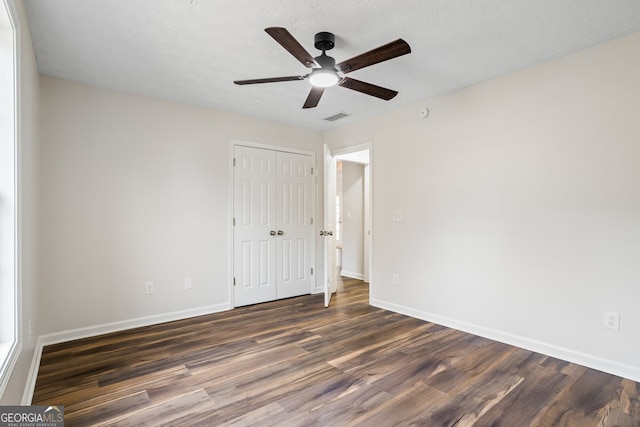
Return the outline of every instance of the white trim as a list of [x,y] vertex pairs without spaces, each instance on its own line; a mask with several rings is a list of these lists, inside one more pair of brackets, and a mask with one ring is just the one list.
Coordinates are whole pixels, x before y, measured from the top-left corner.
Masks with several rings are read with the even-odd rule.
[[12,54],[13,58],[12,70],[13,76],[13,110],[12,114],[13,124],[13,204],[13,248],[14,252],[13,267],[13,341],[3,343],[0,353],[0,397],[3,396],[23,347],[22,318],[22,247],[21,243],[22,235],[21,206],[21,144],[21,81],[20,77],[21,67],[21,38],[20,33],[21,27],[19,15],[12,0],[3,0],[2,3],[6,10],[12,33],[13,50]]
[[42,341],[43,346],[85,338],[140,327],[153,325],[221,312],[231,310],[231,305],[229,301],[225,303],[219,304],[161,314],[125,320],[109,323],[42,335],[38,339]]
[[228,164],[227,162],[229,172],[228,211],[228,229],[228,260],[228,281],[229,291],[230,307],[234,309],[235,305],[234,274],[234,227],[233,223],[234,215],[234,180],[235,168],[233,164],[235,158],[234,154],[235,150],[235,141],[231,139],[228,149]]
[[38,374],[42,353],[44,346],[40,337],[38,337],[33,354],[31,363],[26,381],[22,399],[21,405],[26,406],[31,405],[32,401]]
[[370,303],[373,306],[444,326],[532,351],[614,375],[620,376],[640,383],[640,367],[629,365],[606,359],[547,343],[492,329],[423,311],[410,308],[378,299],[371,298]]
[[275,151],[292,153],[296,154],[300,154],[312,156],[315,161],[315,151],[306,150],[283,146],[279,146],[261,143],[258,143],[240,140],[230,139],[231,146],[241,145],[242,146]]
[[0,354],[6,354],[6,358],[2,362],[0,366],[2,369],[2,374],[0,377],[0,397],[2,396],[6,387],[8,383],[14,368],[21,353],[22,349],[22,341],[15,340],[12,342],[0,343],[0,345],[4,346],[9,347],[6,352],[0,351]]
[[341,270],[340,272],[340,276],[342,276],[359,280],[364,280],[364,276],[362,273],[348,272],[350,271]]
[[[22,297],[23,285],[22,276],[23,278],[22,234],[23,227],[22,214],[22,176],[23,172],[22,167],[22,81],[21,77],[22,49],[21,24],[13,1],[9,1],[9,15],[14,14],[15,18],[15,32],[14,36],[15,50],[14,66],[15,80],[15,114],[14,118],[15,128],[15,197],[15,239],[16,257],[15,262],[16,274],[15,278],[16,282],[15,295],[16,337],[17,342],[15,355],[19,357],[24,346],[25,338],[24,334],[23,301]],[[30,340],[30,336],[25,337]]]
[[364,242],[363,265],[363,280],[366,282],[370,282],[372,270],[372,260],[370,254],[372,250],[371,229],[372,231],[372,213],[373,207],[371,199],[372,192],[371,181],[371,149],[369,149],[369,164],[364,165],[363,177],[364,179],[364,210],[363,233]]
[[[370,150],[372,149],[372,142],[366,142],[350,146],[349,146],[334,150],[332,150],[332,156],[337,157],[343,155],[361,151]],[[371,162],[371,153],[370,151],[369,160],[369,165]]]

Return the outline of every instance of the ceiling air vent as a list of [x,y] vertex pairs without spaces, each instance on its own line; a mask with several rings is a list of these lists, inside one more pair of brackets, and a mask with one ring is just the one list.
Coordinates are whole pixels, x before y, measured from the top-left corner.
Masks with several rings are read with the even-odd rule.
[[340,112],[324,119],[324,120],[332,122],[346,117],[350,116],[350,114],[342,112]]

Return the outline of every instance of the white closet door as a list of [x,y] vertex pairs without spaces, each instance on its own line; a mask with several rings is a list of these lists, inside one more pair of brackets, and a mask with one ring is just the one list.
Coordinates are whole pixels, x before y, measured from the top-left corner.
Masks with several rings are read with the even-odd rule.
[[312,264],[311,251],[314,228],[312,222],[312,192],[311,157],[305,155],[281,152],[277,152],[277,163],[277,219],[278,235],[276,240],[277,262],[277,298],[286,298],[309,293],[311,286],[311,268]]
[[235,306],[247,305],[277,299],[276,273],[276,239],[275,235],[276,227],[276,202],[275,163],[276,155],[275,151],[236,146],[234,152],[235,163],[234,172],[234,251],[233,255]]
[[314,227],[312,221],[312,156],[248,147],[234,146],[234,222],[233,233],[234,305],[240,306],[296,296],[310,293],[312,284],[313,248]]

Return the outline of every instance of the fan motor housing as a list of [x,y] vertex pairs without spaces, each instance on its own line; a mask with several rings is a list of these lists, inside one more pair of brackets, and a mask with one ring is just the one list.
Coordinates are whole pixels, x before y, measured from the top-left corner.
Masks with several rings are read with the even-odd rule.
[[320,32],[314,35],[314,46],[318,49],[324,51],[331,50],[335,45],[335,37],[333,33],[327,32]]

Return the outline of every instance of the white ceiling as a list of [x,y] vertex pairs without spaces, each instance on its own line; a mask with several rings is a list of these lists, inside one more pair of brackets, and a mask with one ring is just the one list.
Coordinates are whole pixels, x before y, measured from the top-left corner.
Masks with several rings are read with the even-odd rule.
[[[327,129],[466,86],[593,46],[640,30],[640,0],[261,0],[25,0],[40,73],[76,81],[186,103],[271,119],[317,129]],[[246,86],[233,85],[233,80],[306,74],[308,70],[263,31],[270,26],[284,26],[314,56],[320,53],[313,46],[314,33],[329,31],[336,35],[336,47],[328,53],[339,62],[398,38],[406,40],[412,48],[411,54],[355,71],[348,76],[399,91],[398,96],[388,102],[339,87],[327,89],[316,109],[301,110],[310,87],[307,80]],[[347,112],[353,116],[331,123],[323,119],[339,112]]]

